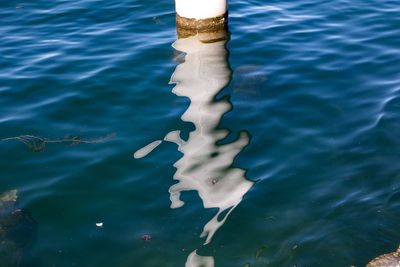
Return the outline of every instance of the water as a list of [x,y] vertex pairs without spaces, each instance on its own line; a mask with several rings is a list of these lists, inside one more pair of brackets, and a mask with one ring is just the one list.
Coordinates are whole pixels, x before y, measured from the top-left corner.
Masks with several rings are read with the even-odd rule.
[[176,41],[173,1],[110,0],[54,1],[33,1],[3,1],[0,5],[0,122],[1,192],[18,189],[18,199],[14,207],[26,210],[37,223],[37,227],[22,228],[36,234],[26,234],[20,254],[16,253],[20,266],[185,266],[186,262],[218,266],[362,266],[377,255],[395,250],[400,242],[400,169],[398,165],[400,150],[400,1],[389,0],[283,1],[230,1],[230,41],[201,46],[193,40]]

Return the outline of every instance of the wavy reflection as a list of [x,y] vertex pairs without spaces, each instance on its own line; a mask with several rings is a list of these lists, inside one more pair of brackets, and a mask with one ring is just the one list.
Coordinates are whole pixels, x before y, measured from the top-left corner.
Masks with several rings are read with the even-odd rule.
[[[199,194],[205,209],[218,208],[217,214],[204,226],[201,237],[205,237],[205,244],[209,243],[216,232],[223,224],[234,208],[242,201],[243,197],[254,184],[246,179],[244,170],[232,166],[233,161],[243,148],[249,144],[249,135],[242,131],[234,141],[218,144],[228,136],[229,132],[225,129],[218,129],[222,116],[233,107],[226,99],[216,100],[216,95],[230,82],[231,74],[227,59],[228,53],[226,46],[226,40],[212,43],[202,43],[198,36],[188,38],[179,39],[172,45],[175,49],[186,54],[184,62],[177,66],[171,78],[171,83],[177,84],[172,91],[175,95],[190,98],[190,105],[180,118],[184,121],[190,122],[195,126],[195,130],[189,133],[189,137],[186,141],[181,138],[179,130],[172,131],[165,136],[164,140],[177,144],[179,150],[183,155],[174,165],[176,171],[173,178],[178,182],[169,188],[171,208],[178,208],[185,204],[180,197],[182,192],[195,190]],[[199,256],[195,251],[189,255],[186,266],[214,266],[214,260],[209,257]],[[134,153],[135,158],[144,157],[159,145],[162,141],[155,141]]]

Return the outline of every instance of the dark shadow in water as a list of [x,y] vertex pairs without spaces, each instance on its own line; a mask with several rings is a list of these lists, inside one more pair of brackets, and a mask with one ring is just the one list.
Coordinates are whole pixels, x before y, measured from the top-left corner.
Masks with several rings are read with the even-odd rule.
[[[173,165],[177,169],[173,177],[177,182],[169,188],[171,208],[175,209],[185,205],[181,198],[181,193],[185,191],[197,191],[205,209],[218,209],[217,214],[206,223],[201,234],[205,239],[204,245],[210,243],[215,233],[225,222],[229,215],[240,202],[254,183],[246,179],[244,170],[232,166],[234,159],[249,143],[250,139],[248,133],[244,131],[239,133],[238,137],[234,140],[222,142],[229,134],[228,130],[218,128],[223,115],[233,108],[230,102],[225,98],[217,100],[216,96],[229,84],[232,74],[228,62],[228,53],[225,40],[206,44],[198,35],[184,39],[179,39],[172,45],[176,50],[185,53],[184,61],[177,65],[170,82],[176,85],[171,92],[180,97],[187,97],[190,101],[189,108],[180,116],[183,121],[192,123],[195,128],[189,135],[186,141],[181,138],[181,133],[179,129],[167,133],[163,140],[155,141],[135,152],[134,157],[138,159],[146,156],[164,141],[175,143],[183,156]],[[194,250],[187,258],[186,267],[204,266],[209,267],[214,265],[214,258],[210,256],[199,256]]]

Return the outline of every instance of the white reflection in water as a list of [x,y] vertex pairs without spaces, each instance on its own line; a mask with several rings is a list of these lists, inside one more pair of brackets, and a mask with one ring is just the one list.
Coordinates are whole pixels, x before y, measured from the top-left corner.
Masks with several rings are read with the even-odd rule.
[[[198,37],[179,39],[172,45],[176,50],[186,53],[184,62],[177,66],[171,78],[171,83],[177,84],[172,91],[176,95],[190,98],[190,104],[180,119],[194,124],[195,130],[190,132],[187,142],[181,139],[179,130],[170,132],[165,136],[164,141],[172,142],[178,145],[178,150],[184,155],[173,165],[177,169],[173,179],[179,181],[170,187],[171,208],[178,208],[185,204],[180,198],[181,192],[194,190],[198,192],[205,208],[217,208],[218,212],[204,227],[201,237],[205,237],[205,244],[209,243],[215,233],[224,223],[231,212],[241,201],[243,197],[253,184],[245,178],[244,170],[232,167],[233,160],[238,154],[249,142],[249,135],[245,132],[241,132],[236,140],[232,142],[216,145],[227,136],[229,132],[223,129],[217,129],[223,115],[231,109],[231,104],[226,100],[215,100],[215,96],[229,83],[231,74],[227,60],[227,51],[225,45],[226,41],[205,44],[199,41]],[[186,266],[214,266],[214,259],[200,256],[194,251],[189,255]],[[135,152],[135,158],[140,158],[145,156],[158,146],[161,142],[157,141]]]
[[155,149],[158,145],[160,145],[162,141],[161,140],[157,140],[153,142],[138,150],[133,154],[134,158],[141,158],[145,156]]
[[202,256],[198,255],[196,250],[189,254],[189,255],[186,262],[185,267],[213,267],[215,266],[215,262],[213,257],[209,256]]

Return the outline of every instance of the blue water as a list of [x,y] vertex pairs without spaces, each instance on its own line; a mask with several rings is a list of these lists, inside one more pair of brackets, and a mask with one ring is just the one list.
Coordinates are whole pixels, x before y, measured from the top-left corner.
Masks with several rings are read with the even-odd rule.
[[[98,267],[163,266],[305,266],[362,266],[378,255],[396,250],[400,242],[400,35],[400,2],[396,0],[368,0],[230,1],[229,20],[230,40],[206,45],[191,39],[176,41],[174,1],[109,0],[37,1],[1,1],[0,6],[0,192],[17,189],[19,195],[14,207],[28,211],[38,226],[27,229],[35,235],[21,234],[31,246],[17,245],[14,266],[94,266]],[[2,242],[0,251],[8,248]],[[5,239],[0,230],[0,242]]]

